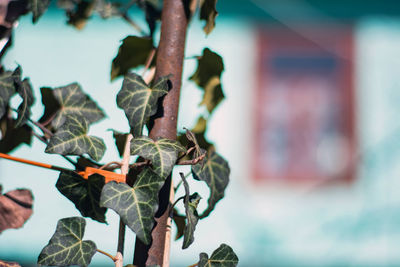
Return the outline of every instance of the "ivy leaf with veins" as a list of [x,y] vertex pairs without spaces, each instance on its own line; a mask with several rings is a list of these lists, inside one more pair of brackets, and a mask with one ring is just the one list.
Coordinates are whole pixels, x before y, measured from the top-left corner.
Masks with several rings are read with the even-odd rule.
[[18,117],[15,124],[15,127],[19,127],[25,124],[31,114],[31,110],[30,109],[33,104],[35,99],[34,98],[31,85],[28,78],[26,78],[18,85],[17,90],[18,94],[22,97],[22,101],[17,110],[18,113]]
[[76,116],[68,116],[65,121],[65,122],[50,139],[45,151],[46,153],[66,155],[82,155],[86,153],[94,160],[97,161],[101,160],[105,152],[106,147],[102,139],[97,137],[87,135],[88,128],[88,124],[85,118],[80,118]]
[[61,219],[58,221],[56,230],[49,242],[42,250],[38,258],[38,265],[57,266],[68,266],[73,265],[84,266],[88,266],[93,256],[96,252],[96,244],[92,241],[83,241],[82,239],[84,234],[86,222],[84,218],[80,217],[70,217]]
[[17,84],[20,80],[21,73],[21,69],[22,68],[18,67],[13,71],[7,71],[1,74],[0,75],[0,118],[2,118],[6,112],[7,110],[8,105],[11,98],[16,92],[17,88]]
[[210,257],[205,253],[200,253],[200,260],[198,264],[198,267],[234,267],[238,265],[239,260],[237,256],[231,247],[225,244],[221,244],[219,248],[214,251]]
[[[65,121],[67,116],[74,115],[85,119],[90,124],[98,121],[105,117],[104,113],[90,97],[82,91],[80,85],[76,83],[73,83],[63,87],[59,87],[52,90],[47,87],[44,91],[42,88],[42,101],[44,104],[46,109],[50,109],[44,113],[48,116],[48,114],[51,110],[53,114],[50,115],[54,117],[51,124],[57,130]],[[58,104],[58,107],[51,102],[55,99]]]
[[131,141],[131,155],[138,155],[146,159],[150,160],[154,170],[160,177],[166,178],[171,172],[175,164],[177,159],[180,152],[184,152],[187,150],[178,142],[173,140],[167,139],[162,138],[155,141],[148,137],[144,136],[143,137],[135,138]]
[[227,161],[214,151],[209,151],[202,163],[197,164],[192,166],[191,170],[192,170],[193,177],[197,180],[206,182],[210,190],[210,195],[208,199],[208,206],[206,210],[201,214],[200,218],[206,217],[211,213],[215,206],[218,201],[224,197],[224,193],[227,186],[229,182],[230,169]]
[[152,171],[150,167],[146,167],[138,176],[135,184],[131,187],[124,183],[118,183],[111,181],[104,186],[101,194],[100,205],[112,209],[119,214],[122,220],[137,236],[143,243],[150,244],[151,240],[151,233],[154,223],[154,215],[158,208],[158,193],[162,186],[165,180],[154,172]]
[[105,178],[99,174],[95,174],[91,175],[86,179],[74,172],[61,172],[58,180],[56,184],[56,188],[66,197],[75,204],[75,206],[80,212],[84,217],[89,217],[97,221],[102,223],[106,223],[105,214],[107,209],[99,206],[100,198],[102,189],[105,183]]
[[134,137],[137,137],[142,135],[143,128],[151,116],[157,112],[157,103],[158,99],[168,93],[169,86],[168,83],[168,76],[162,77],[151,86],[147,85],[140,76],[134,73],[128,73],[124,79],[122,87],[117,96],[117,104],[119,108],[123,109],[131,127],[131,131]]

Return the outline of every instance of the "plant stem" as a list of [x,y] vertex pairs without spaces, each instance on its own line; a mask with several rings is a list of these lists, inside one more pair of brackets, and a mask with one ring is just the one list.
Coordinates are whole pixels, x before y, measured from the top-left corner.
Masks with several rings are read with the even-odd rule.
[[[170,79],[172,88],[169,92],[160,102],[159,108],[156,115],[151,118],[150,137],[154,140],[159,137],[175,140],[177,131],[177,118],[178,112],[185,44],[188,19],[185,11],[186,7],[187,1],[175,0],[164,0],[161,21],[161,31],[160,40],[157,52],[155,79],[168,75],[172,75]],[[144,245],[140,240],[136,238],[134,264],[139,266],[154,265],[159,265],[165,267],[169,267],[169,254],[171,233],[170,230],[171,220],[169,216],[168,209],[174,193],[173,189],[171,176],[169,176],[159,194],[159,207],[155,216],[156,224],[152,232],[152,242],[150,246]]]
[[187,267],[193,267],[198,266],[199,263],[196,263],[194,264]]
[[96,251],[110,258],[115,262],[116,260],[116,258],[110,254],[99,249],[96,249]]
[[[128,174],[129,170],[130,149],[130,144],[133,137],[130,133],[126,139],[124,150],[123,157],[121,164],[121,174],[126,175]],[[122,256],[124,252],[125,233],[126,227],[121,218],[120,219],[118,237],[118,241],[117,252],[120,252]]]

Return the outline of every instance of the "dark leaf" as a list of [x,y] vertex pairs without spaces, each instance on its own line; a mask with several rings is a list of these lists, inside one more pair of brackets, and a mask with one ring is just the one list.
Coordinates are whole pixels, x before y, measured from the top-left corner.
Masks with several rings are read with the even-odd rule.
[[216,107],[224,98],[220,80],[224,67],[223,61],[221,56],[207,48],[204,48],[202,56],[198,57],[198,66],[195,72],[189,79],[193,81],[200,87],[204,90],[203,98],[200,105],[205,105],[210,114]]
[[113,130],[113,135],[117,149],[119,153],[120,157],[124,156],[123,155],[126,141],[126,139],[129,134],[120,133],[120,132]]
[[8,262],[0,260],[0,267],[21,267],[21,265],[20,265],[16,262]]
[[31,114],[31,107],[34,103],[34,98],[31,85],[29,81],[29,79],[25,79],[18,85],[17,90],[18,94],[22,97],[22,101],[17,110],[18,112],[18,117],[16,121],[15,126],[18,127],[24,125],[30,116]]
[[207,84],[204,89],[204,93],[202,101],[201,101],[200,105],[205,105],[209,113],[212,113],[214,110],[218,105],[225,97],[221,86],[220,79],[216,77],[213,77]]
[[0,143],[0,153],[8,153],[12,151],[16,148],[23,143],[30,145],[32,140],[32,129],[26,124],[20,127],[15,128],[15,120],[8,118],[5,115],[0,121],[1,138]]
[[[57,130],[64,122],[66,117],[70,115],[75,115],[81,118],[85,118],[89,124],[96,122],[104,118],[104,113],[90,97],[83,92],[80,86],[76,82],[71,84],[63,87],[56,88],[52,91],[54,98],[49,94],[49,89],[42,89],[42,101],[45,105],[49,112],[47,112],[48,116],[54,116],[54,119],[52,121],[52,126]],[[57,111],[55,116],[50,114],[56,107],[51,101],[55,99],[59,107]],[[53,106],[46,106],[46,104],[50,104]]]
[[200,253],[200,260],[198,264],[198,267],[233,267],[237,266],[239,260],[237,256],[234,252],[231,247],[225,244],[221,244],[220,247],[213,252],[210,259],[206,253]]
[[60,111],[61,107],[54,95],[54,91],[50,88],[46,87],[43,87],[39,90],[41,91],[42,103],[45,109],[43,115],[39,120],[40,123],[47,125],[53,120],[59,111]]
[[86,153],[94,160],[97,161],[101,160],[105,152],[106,147],[102,139],[97,137],[87,135],[88,128],[88,124],[85,119],[75,116],[68,116],[65,121],[65,122],[50,139],[45,151],[46,153],[66,155],[82,155]]
[[160,177],[166,178],[171,172],[176,162],[179,153],[185,151],[185,148],[178,142],[174,140],[164,139],[159,139],[155,141],[150,138],[145,136],[138,138],[134,138],[131,142],[131,155],[138,155],[146,159],[150,160],[154,170]]
[[66,11],[68,19],[67,23],[73,26],[77,29],[79,30],[83,29],[86,24],[88,20],[91,16],[94,10],[95,5],[93,3],[97,1],[92,1],[80,0],[82,1],[77,1],[74,8]]
[[11,71],[7,71],[1,74],[0,75],[0,118],[2,118],[5,114],[11,98],[16,92],[17,88],[17,84],[20,80],[21,71],[20,67],[17,67],[13,72]]
[[105,183],[105,178],[98,174],[94,174],[89,176],[87,180],[78,174],[74,172],[61,172],[58,180],[56,184],[57,189],[66,197],[74,203],[76,207],[84,217],[89,217],[99,222],[106,223],[105,214],[107,209],[100,207],[99,203],[102,189]]
[[162,77],[151,87],[146,84],[140,76],[134,73],[130,73],[125,76],[122,87],[117,96],[117,106],[124,110],[129,122],[133,136],[136,137],[142,135],[143,128],[151,116],[155,114],[157,110],[157,100],[164,95],[168,93],[169,86],[168,85],[168,77]]
[[210,195],[208,201],[208,207],[199,218],[203,218],[209,215],[214,208],[217,202],[224,197],[224,193],[229,181],[230,168],[226,160],[219,155],[215,151],[210,151],[207,155],[204,160],[204,167],[201,163],[192,166],[192,173],[195,179],[206,182],[210,190]]
[[113,181],[106,184],[103,189],[100,202],[100,205],[112,209],[118,213],[122,220],[131,230],[135,232],[137,236],[143,243],[148,244],[151,242],[151,231],[154,224],[154,215],[158,207],[158,193],[164,183],[164,179],[160,177],[148,167],[139,174],[135,183],[132,187],[124,183],[117,183]]
[[43,15],[46,10],[47,10],[50,3],[50,0],[29,0],[28,8],[32,13],[33,14],[32,18],[32,22],[35,23],[37,22],[39,18]]
[[162,2],[159,0],[142,0],[138,2],[139,7],[141,7],[145,14],[145,19],[148,24],[150,32],[150,36],[153,36],[154,33],[156,28],[156,22],[161,19],[161,14],[162,6],[160,2]]
[[217,0],[201,0],[200,3],[200,18],[201,20],[205,20],[206,22],[205,26],[203,28],[204,32],[208,35],[214,29],[215,25],[215,20],[218,13],[216,9],[216,6]]
[[58,221],[56,230],[49,242],[42,250],[38,258],[38,264],[50,266],[68,266],[73,265],[84,266],[88,266],[93,256],[96,252],[96,244],[92,241],[82,240],[84,234],[86,222],[84,218],[80,217],[71,217],[67,218],[64,218]]
[[32,214],[33,196],[30,190],[24,189],[19,189],[8,192],[4,194],[1,194],[1,186],[0,189],[0,233],[5,230],[11,228],[19,228],[23,226],[25,222],[29,219]]
[[177,232],[175,238],[176,241],[184,235],[184,230],[186,226],[186,216],[180,215],[176,209],[174,208],[173,212],[173,216],[172,218],[175,223],[177,227]]
[[184,230],[184,238],[183,242],[182,249],[186,249],[187,248],[193,243],[194,239],[194,232],[199,219],[199,217],[197,211],[197,207],[199,202],[201,198],[197,193],[190,195],[189,186],[187,182],[183,173],[180,173],[184,186],[185,192],[184,204],[185,208],[186,218],[187,221]]
[[111,69],[111,81],[117,77],[122,75],[126,75],[130,69],[138,67],[145,64],[148,57],[153,48],[153,41],[151,38],[132,36],[128,36],[123,40],[118,52],[117,56],[113,59]]

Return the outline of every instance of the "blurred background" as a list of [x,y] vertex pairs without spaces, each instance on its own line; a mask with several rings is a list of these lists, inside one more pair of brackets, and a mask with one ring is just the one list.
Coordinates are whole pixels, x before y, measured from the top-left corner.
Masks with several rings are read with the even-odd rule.
[[[188,34],[179,123],[179,130],[193,127],[205,108],[197,106],[202,96],[201,90],[187,80],[198,64],[192,57],[200,55],[205,46],[222,55],[226,66],[221,81],[226,98],[209,119],[207,138],[215,144],[218,152],[228,160],[231,168],[231,180],[224,199],[218,203],[214,212],[198,224],[193,245],[182,251],[182,240],[172,241],[171,266],[186,266],[197,262],[199,252],[211,253],[222,243],[229,244],[240,258],[239,266],[364,266],[400,266],[400,143],[400,3],[396,0],[344,0],[219,0],[217,6],[219,13],[214,30],[207,38],[202,30],[203,24],[196,20],[192,22]],[[18,63],[22,66],[24,76],[30,77],[37,98],[33,111],[33,118],[39,119],[43,111],[39,89],[44,86],[54,87],[63,86],[76,81],[105,111],[107,118],[91,127],[90,134],[104,138],[108,149],[102,163],[119,158],[110,128],[127,132],[129,128],[123,111],[118,109],[114,100],[122,84],[122,78],[110,82],[111,61],[116,55],[122,39],[127,35],[139,35],[137,31],[121,19],[103,20],[95,15],[80,32],[66,24],[65,14],[54,3],[36,25],[32,25],[30,15],[22,17],[14,33],[13,45],[4,58],[5,69],[14,69]],[[73,204],[59,193],[55,187],[58,173],[0,159],[0,181],[4,192],[18,188],[31,188],[35,198],[33,215],[21,229],[4,231],[0,236],[0,259],[20,262],[24,266],[36,266],[37,257],[53,233],[58,219],[79,215]],[[111,209],[107,214],[108,226],[87,219],[85,238],[95,241],[98,247],[113,254],[117,245],[118,218]],[[35,139],[30,146],[22,145],[12,155],[68,167],[61,157],[44,153],[45,146]],[[131,263],[133,250],[134,234],[127,230],[125,264]],[[209,191],[204,185],[191,180],[203,198],[199,210],[205,209]],[[97,253],[93,259],[93,266],[111,266],[110,259]],[[144,16],[137,12],[135,20],[145,28]],[[188,168],[174,169],[175,174]]]

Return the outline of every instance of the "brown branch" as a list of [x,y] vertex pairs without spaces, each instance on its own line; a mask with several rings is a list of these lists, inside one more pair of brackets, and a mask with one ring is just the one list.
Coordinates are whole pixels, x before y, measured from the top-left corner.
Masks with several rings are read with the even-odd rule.
[[188,266],[189,267],[194,267],[198,266],[199,262],[197,263],[196,263],[192,265]]
[[110,170],[110,169],[109,167],[113,165],[117,165],[119,167],[113,168],[112,167],[111,170],[113,170],[117,168],[121,168],[122,164],[121,162],[113,161],[111,162],[110,162],[100,167],[99,169],[103,170],[104,169]]
[[152,49],[149,54],[146,60],[144,69],[142,75],[143,77],[144,75],[150,67],[156,53],[156,48],[152,48]]
[[129,164],[129,168],[136,168],[148,165],[152,164],[151,163],[151,161],[150,160],[146,160],[142,162],[137,162],[130,165]]
[[198,157],[191,160],[187,160],[179,161],[178,160],[177,165],[195,165],[201,161],[205,158],[206,154],[202,154],[202,155]]

